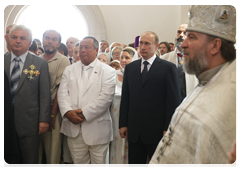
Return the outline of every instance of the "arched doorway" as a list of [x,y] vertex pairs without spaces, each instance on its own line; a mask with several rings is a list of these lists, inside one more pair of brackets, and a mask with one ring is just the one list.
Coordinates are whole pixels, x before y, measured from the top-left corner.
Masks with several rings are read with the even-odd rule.
[[[83,15],[80,17],[83,17],[86,23],[88,34],[88,35],[93,36],[99,40],[99,41],[103,39],[107,40],[107,37],[105,25],[103,17],[101,11],[97,5],[72,5],[74,6],[68,5],[70,6],[79,12],[79,15]],[[12,24],[16,24],[17,20],[21,17],[21,15],[27,7],[28,6],[22,5],[10,5],[5,8],[4,15],[4,30],[6,29],[7,25]],[[49,17],[51,17],[51,15],[57,7],[55,6],[56,7],[52,8],[50,12],[47,11],[43,8],[37,7],[41,10],[40,14],[38,11],[38,13],[34,12],[33,16],[34,14],[36,16],[36,20],[38,20],[41,27],[41,24],[44,24],[44,18],[40,16],[43,13],[49,13]],[[66,22],[68,21],[62,21],[62,28],[66,29],[67,31],[70,26],[71,25]],[[64,13],[62,14],[68,15],[66,11],[65,10],[61,12]],[[78,17],[74,16],[70,16],[73,17],[77,21]],[[75,25],[73,22],[73,26]],[[41,41],[42,37],[40,37]],[[64,41],[61,42],[65,43]],[[5,46],[6,48],[6,43]]]
[[41,39],[39,40],[42,41],[42,36],[45,31],[49,29],[52,29],[57,31],[61,34],[62,38],[62,43],[66,42],[67,38],[71,37],[75,37],[81,40],[81,39],[89,34],[88,31],[88,27],[86,21],[84,17],[81,13],[75,6],[67,5],[58,5],[57,8],[53,6],[49,5],[45,6],[33,5],[28,5],[23,8],[19,14],[15,19],[14,23],[18,25],[24,25],[32,30],[33,38]]

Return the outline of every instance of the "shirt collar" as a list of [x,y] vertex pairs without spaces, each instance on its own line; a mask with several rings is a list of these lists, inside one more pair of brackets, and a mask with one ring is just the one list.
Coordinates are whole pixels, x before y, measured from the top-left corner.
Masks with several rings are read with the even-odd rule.
[[152,57],[147,60],[145,60],[142,56],[142,65],[144,61],[148,61],[148,62],[151,66],[154,61],[156,57],[156,55],[155,53]]
[[55,54],[48,62],[50,62],[54,60],[57,60],[59,58],[57,56],[59,52],[57,51]]
[[197,77],[200,83],[201,84],[205,85],[213,76],[217,74],[218,71],[222,68],[224,64],[227,64],[225,63],[223,64],[222,64],[212,69],[206,71],[200,74]]
[[180,54],[178,53],[182,54],[176,46],[177,50],[177,54]]
[[96,59],[87,66],[85,66],[82,62],[82,67],[87,67],[87,70],[89,68],[93,68],[97,60],[97,57]]
[[[19,56],[22,62],[25,63],[26,58],[28,53],[28,51],[25,53],[20,56]],[[15,58],[17,56],[11,51],[11,61],[12,63]]]

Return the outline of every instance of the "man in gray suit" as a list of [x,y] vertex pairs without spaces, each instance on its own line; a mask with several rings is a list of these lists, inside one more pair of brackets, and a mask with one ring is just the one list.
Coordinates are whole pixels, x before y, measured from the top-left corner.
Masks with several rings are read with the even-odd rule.
[[14,112],[14,121],[18,138],[18,144],[20,151],[22,159],[21,163],[28,164],[26,163],[33,164],[38,163],[39,147],[40,138],[40,134],[48,130],[51,118],[50,93],[50,81],[48,69],[48,65],[47,60],[36,56],[28,52],[28,49],[31,44],[32,40],[32,34],[30,30],[24,26],[20,25],[15,25],[10,31],[10,43],[11,53],[6,54],[4,57],[4,68],[9,80],[10,89],[11,95],[11,99]]

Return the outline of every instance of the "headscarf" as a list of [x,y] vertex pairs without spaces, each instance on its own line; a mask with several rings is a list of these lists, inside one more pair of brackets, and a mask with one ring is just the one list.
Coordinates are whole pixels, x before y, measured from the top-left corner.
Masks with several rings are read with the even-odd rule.
[[[124,48],[122,52],[126,49],[129,49],[134,52],[133,58],[131,62],[136,61],[134,60],[138,60],[138,54],[136,50],[134,48],[130,47],[125,47],[127,48]],[[120,63],[120,69],[116,71],[118,75],[119,75],[123,76],[124,70],[121,65]],[[120,58],[121,60],[121,57],[122,53],[121,53]]]
[[98,59],[98,56],[103,54],[104,55],[107,57],[107,63],[109,66],[110,62],[110,55],[111,54],[107,53],[103,52],[105,53],[99,53],[97,56]]

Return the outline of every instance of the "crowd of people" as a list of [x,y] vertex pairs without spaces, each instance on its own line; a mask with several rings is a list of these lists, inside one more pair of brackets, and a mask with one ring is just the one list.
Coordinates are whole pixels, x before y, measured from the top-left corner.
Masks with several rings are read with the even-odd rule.
[[181,164],[234,163],[236,158],[236,50],[234,46],[236,33],[236,9],[232,6],[191,6],[188,24],[181,24],[176,32],[175,42],[159,42],[159,37],[154,31],[147,31],[136,37],[133,43],[127,45],[119,42],[110,43],[105,40],[98,41],[95,37],[87,36],[80,40],[74,37],[69,37],[64,45],[61,41],[61,34],[54,30],[47,30],[43,33],[42,42],[38,39],[32,39],[32,34],[30,29],[22,25],[9,25],[6,29],[5,39],[7,43],[7,51],[4,56],[4,160],[10,164],[110,164]]

